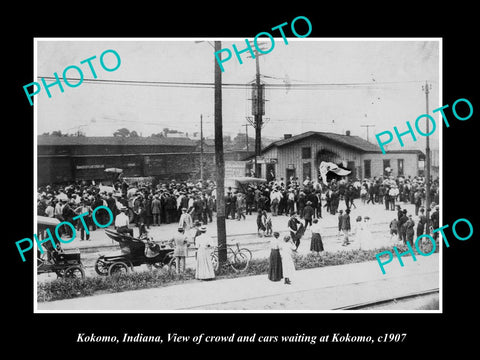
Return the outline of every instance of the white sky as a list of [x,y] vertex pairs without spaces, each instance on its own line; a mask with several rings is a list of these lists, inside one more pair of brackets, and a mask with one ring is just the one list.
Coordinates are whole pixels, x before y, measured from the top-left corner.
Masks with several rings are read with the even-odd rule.
[[[400,131],[406,130],[405,122],[409,120],[413,127],[415,119],[426,112],[426,101],[422,86],[427,79],[432,85],[429,106],[430,112],[440,106],[440,45],[437,39],[376,39],[351,40],[308,38],[302,39],[288,38],[289,44],[285,45],[282,38],[275,38],[275,48],[268,54],[260,57],[260,73],[274,78],[261,78],[268,84],[282,84],[288,76],[293,84],[319,83],[324,84],[353,83],[368,83],[373,85],[348,87],[317,87],[313,90],[286,89],[268,89],[266,115],[270,119],[263,131],[263,137],[281,137],[286,133],[296,134],[310,130],[340,132],[350,130],[352,134],[366,138],[366,129],[359,125],[374,124],[369,130],[370,141],[375,142],[374,134],[397,126]],[[200,114],[203,114],[205,137],[213,137],[214,90],[209,88],[194,89],[177,87],[133,86],[84,83],[75,89],[64,85],[64,94],[56,86],[51,88],[52,98],[48,98],[44,90],[35,97],[38,134],[59,130],[70,133],[81,130],[88,136],[111,136],[115,130],[124,127],[136,131],[144,136],[159,132],[165,127],[191,133],[199,130]],[[77,64],[84,72],[85,79],[92,77],[87,65],[79,62],[96,54],[97,59],[93,61],[99,80],[205,82],[214,83],[214,49],[208,42],[194,43],[202,39],[92,39],[37,39],[37,77],[50,76],[56,71],[61,78],[64,67]],[[246,89],[223,88],[223,110],[224,134],[234,136],[239,132],[244,132],[250,94]],[[255,60],[247,57],[246,52],[240,65],[234,56],[224,64],[223,83],[247,84],[255,79]],[[114,49],[121,57],[121,65],[116,71],[107,72],[101,68],[98,58],[107,49]],[[232,49],[233,42],[240,49],[244,48],[244,38],[222,39],[222,48]],[[417,136],[418,142],[404,136],[405,149],[423,147],[425,137]],[[438,138],[440,125],[431,137],[431,148],[438,148]],[[254,129],[249,127],[249,135],[253,137]],[[68,76],[78,77],[73,70]],[[438,112],[434,116],[440,124]],[[112,59],[111,53],[105,59]]]

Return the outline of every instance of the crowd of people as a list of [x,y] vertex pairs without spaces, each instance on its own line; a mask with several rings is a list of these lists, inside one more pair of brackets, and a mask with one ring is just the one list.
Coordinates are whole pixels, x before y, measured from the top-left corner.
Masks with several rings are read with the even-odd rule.
[[[425,178],[419,177],[403,177],[382,176],[362,180],[330,179],[328,184],[308,179],[302,182],[295,178],[277,180],[248,186],[244,192],[227,187],[225,198],[225,215],[227,220],[245,220],[247,215],[256,215],[257,232],[259,236],[272,236],[276,239],[271,217],[288,216],[289,242],[294,244],[296,249],[305,230],[310,227],[312,233],[311,250],[317,254],[323,250],[319,220],[326,216],[338,216],[338,228],[344,246],[349,245],[352,233],[358,238],[371,238],[368,228],[369,216],[358,217],[352,226],[350,219],[350,210],[356,207],[355,200],[367,205],[381,204],[388,211],[397,211],[396,215],[389,224],[391,237],[397,236],[399,240],[413,244],[413,237],[425,233],[426,216],[424,207],[426,194]],[[91,239],[80,220],[72,221],[75,216],[88,212],[84,219],[91,232],[97,228],[91,217],[92,211],[99,206],[108,206],[115,219],[114,227],[120,232],[126,232],[133,236],[132,224],[137,227],[139,236],[150,228],[177,222],[184,233],[212,222],[213,214],[216,210],[215,185],[214,181],[194,182],[178,182],[174,180],[162,183],[151,181],[130,183],[122,179],[109,186],[83,181],[67,185],[47,185],[38,187],[37,215],[51,217],[74,224],[80,232],[81,240]],[[432,203],[430,219],[433,229],[438,226],[439,180],[431,182],[430,197]],[[412,214],[401,208],[400,203],[415,204],[416,227]],[[97,211],[96,220],[102,224],[106,223],[107,211]],[[71,235],[72,229],[67,226],[60,229],[60,235]],[[343,201],[346,206],[340,206]]]

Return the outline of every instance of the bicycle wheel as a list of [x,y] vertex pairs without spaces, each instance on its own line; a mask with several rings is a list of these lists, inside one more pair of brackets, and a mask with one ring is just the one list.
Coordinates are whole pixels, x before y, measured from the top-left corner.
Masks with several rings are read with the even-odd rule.
[[241,251],[237,253],[236,253],[234,257],[232,262],[230,264],[233,269],[237,272],[241,272],[245,271],[248,267],[250,259],[248,254],[245,252]]
[[245,248],[241,248],[240,250],[239,248],[239,254],[240,252],[247,256],[248,260],[251,261],[253,256],[251,251],[249,249]]

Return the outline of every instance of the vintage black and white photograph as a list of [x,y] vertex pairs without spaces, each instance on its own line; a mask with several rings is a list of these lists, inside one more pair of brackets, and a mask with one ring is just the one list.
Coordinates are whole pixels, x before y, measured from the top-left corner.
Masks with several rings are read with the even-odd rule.
[[[35,131],[34,177],[35,227],[40,247],[35,244],[34,295],[35,313],[76,312],[120,313],[124,312],[181,313],[226,312],[330,312],[442,312],[442,238],[436,229],[442,226],[442,126],[440,113],[431,113],[442,106],[442,38],[325,38],[288,36],[288,41],[272,32],[273,37],[246,38],[35,38],[35,81],[26,88],[26,106],[34,105]],[[469,112],[466,103],[457,104],[459,117]]]

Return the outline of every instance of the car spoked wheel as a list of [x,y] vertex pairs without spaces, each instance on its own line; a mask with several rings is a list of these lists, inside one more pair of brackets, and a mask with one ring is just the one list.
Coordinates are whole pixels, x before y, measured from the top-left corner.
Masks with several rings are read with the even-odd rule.
[[68,278],[79,278],[83,279],[85,277],[85,273],[81,266],[73,266],[71,267],[66,269],[65,273],[65,277]]
[[96,260],[95,265],[94,267],[97,274],[103,276],[104,276],[108,275],[108,271],[111,264],[107,262],[102,258],[101,257]]
[[123,262],[116,262],[112,264],[111,264],[108,270],[108,273],[110,276],[123,274],[127,274],[129,270],[129,267]]

